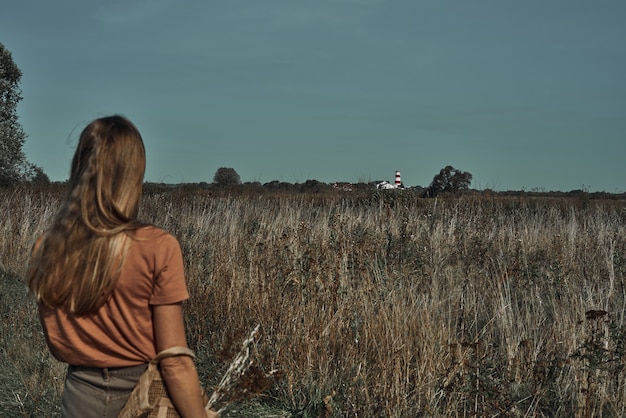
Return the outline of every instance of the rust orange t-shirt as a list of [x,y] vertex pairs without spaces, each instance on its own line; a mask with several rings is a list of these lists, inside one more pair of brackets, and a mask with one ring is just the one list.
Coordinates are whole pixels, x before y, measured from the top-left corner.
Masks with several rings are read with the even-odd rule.
[[162,305],[180,302],[189,298],[185,280],[182,255],[178,241],[171,235],[156,227],[147,227],[137,230],[124,264],[116,287],[110,299],[94,314],[81,317],[77,317],[62,309],[52,309],[39,306],[40,316],[48,345],[52,353],[58,360],[77,366],[102,367],[119,367],[130,366],[146,363],[156,355],[155,340],[151,305]]

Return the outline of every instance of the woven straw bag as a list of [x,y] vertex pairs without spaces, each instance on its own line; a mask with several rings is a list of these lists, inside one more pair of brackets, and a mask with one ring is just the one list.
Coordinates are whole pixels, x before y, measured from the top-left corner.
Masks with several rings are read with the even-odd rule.
[[[161,375],[158,365],[159,361],[165,358],[184,355],[195,358],[193,351],[186,347],[177,346],[164,350],[156,355],[149,363],[147,369],[141,376],[124,407],[117,418],[173,418],[180,417],[173,404]],[[220,415],[209,409],[205,409],[206,417],[218,417]],[[204,404],[208,404],[208,397],[203,393]]]

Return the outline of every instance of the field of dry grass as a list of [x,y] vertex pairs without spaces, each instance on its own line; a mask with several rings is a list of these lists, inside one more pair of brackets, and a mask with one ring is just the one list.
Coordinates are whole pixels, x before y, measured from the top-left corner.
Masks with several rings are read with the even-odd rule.
[[[152,190],[145,194],[141,218],[165,228],[179,238],[184,253],[191,298],[185,306],[189,343],[198,354],[197,364],[205,387],[214,386],[248,333],[260,323],[259,338],[253,351],[254,365],[242,384],[252,391],[266,389],[253,399],[233,404],[224,416],[363,417],[559,417],[626,416],[626,287],[626,202],[617,200],[479,197],[419,199],[409,193],[335,194],[233,195],[202,191]],[[0,190],[0,310],[3,314],[0,335],[0,409],[12,416],[54,416],[65,370],[46,351],[32,301],[20,279],[34,238],[44,230],[59,202],[58,190]],[[269,370],[279,370],[273,382],[262,378]]]

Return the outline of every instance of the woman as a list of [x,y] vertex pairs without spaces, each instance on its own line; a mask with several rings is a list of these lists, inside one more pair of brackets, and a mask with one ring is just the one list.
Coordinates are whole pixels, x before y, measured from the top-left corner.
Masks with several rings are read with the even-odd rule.
[[[180,246],[173,236],[156,227],[140,223],[137,218],[145,167],[145,150],[140,133],[129,120],[121,116],[111,116],[94,120],[82,131],[72,163],[67,194],[51,226],[36,243],[28,270],[28,283],[38,302],[41,321],[49,348],[56,359],[69,364],[62,401],[62,417],[116,417],[128,398],[147,362],[159,352],[173,346],[187,346],[181,302],[188,298]],[[205,417],[201,390],[196,369],[190,357],[180,356],[162,360],[160,366],[174,404],[182,417]]]

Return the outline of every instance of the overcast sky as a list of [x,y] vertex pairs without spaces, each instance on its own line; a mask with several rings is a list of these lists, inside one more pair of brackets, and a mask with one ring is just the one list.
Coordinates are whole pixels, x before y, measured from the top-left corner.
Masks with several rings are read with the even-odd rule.
[[406,186],[428,186],[440,169],[448,165],[473,174],[473,189],[567,191],[577,189],[613,192],[626,192],[626,0],[114,0],[6,0],[0,8],[0,38],[23,73],[19,119],[28,136],[25,150],[29,160],[41,166],[52,180],[67,180],[71,158],[80,130],[93,118],[118,112],[132,119],[143,134],[148,154],[147,181],[171,183],[211,181],[218,167],[233,167],[244,181],[303,183],[310,178],[325,182],[391,180],[398,169]]

